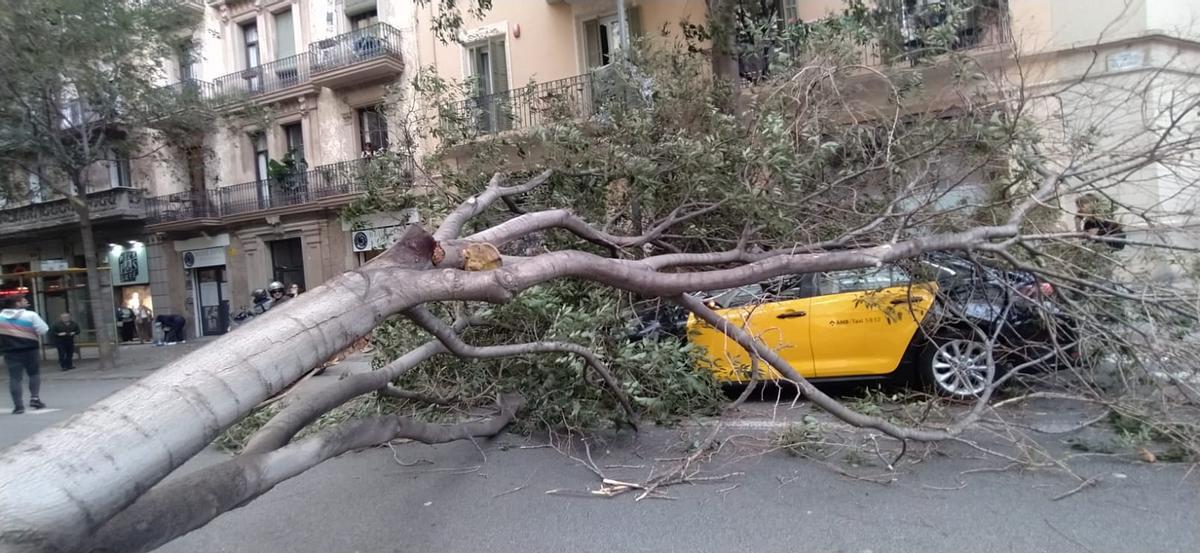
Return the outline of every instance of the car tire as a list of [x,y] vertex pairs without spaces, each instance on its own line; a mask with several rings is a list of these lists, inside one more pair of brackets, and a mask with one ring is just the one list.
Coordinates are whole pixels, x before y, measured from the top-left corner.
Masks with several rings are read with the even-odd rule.
[[979,397],[990,383],[987,379],[987,345],[980,340],[958,336],[950,336],[934,340],[925,347],[918,362],[918,371],[922,381],[939,395],[957,399],[973,399]]

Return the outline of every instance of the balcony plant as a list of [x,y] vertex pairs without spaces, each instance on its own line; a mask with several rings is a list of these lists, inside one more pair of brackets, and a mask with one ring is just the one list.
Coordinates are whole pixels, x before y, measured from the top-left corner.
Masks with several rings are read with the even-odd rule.
[[269,160],[267,170],[269,181],[284,192],[289,193],[297,191],[303,183],[301,178],[307,166],[303,160],[297,161],[291,152],[287,152],[280,160]]

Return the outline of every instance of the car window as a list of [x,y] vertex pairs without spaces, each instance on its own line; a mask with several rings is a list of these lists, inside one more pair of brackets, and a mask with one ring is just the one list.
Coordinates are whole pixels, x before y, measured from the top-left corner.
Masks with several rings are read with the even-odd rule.
[[866,291],[907,285],[912,281],[905,271],[897,267],[887,267],[834,271],[823,273],[818,276],[817,290],[820,295],[827,295],[859,291]]
[[807,298],[814,295],[813,278],[809,275],[786,275],[768,280],[761,283],[734,288],[711,291],[703,294],[706,300],[721,308],[728,308],[751,304]]
[[772,279],[763,283],[763,289],[771,301],[778,301],[811,297],[813,293],[812,279],[810,275],[789,275]]

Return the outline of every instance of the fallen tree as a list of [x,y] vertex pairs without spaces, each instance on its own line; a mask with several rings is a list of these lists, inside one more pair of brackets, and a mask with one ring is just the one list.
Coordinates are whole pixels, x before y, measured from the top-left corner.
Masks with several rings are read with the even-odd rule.
[[[480,344],[470,330],[489,323],[486,305],[514,304],[537,288],[566,280],[646,298],[666,298],[723,333],[801,390],[804,398],[851,425],[873,428],[901,442],[956,439],[984,413],[996,384],[988,385],[967,415],[945,425],[905,425],[850,409],[820,391],[751,330],[715,311],[690,293],[757,284],[779,276],[892,266],[938,251],[1004,262],[1077,294],[1064,299],[1087,331],[1129,350],[1156,354],[1161,346],[1132,339],[1141,322],[1185,328],[1195,323],[1194,292],[1155,281],[1126,279],[1113,271],[1111,241],[1183,256],[1195,252],[1171,237],[1191,227],[1180,209],[1126,202],[1112,191],[1163,167],[1190,176],[1189,156],[1200,138],[1180,114],[1195,113],[1196,100],[1179,100],[1147,124],[1097,137],[1094,118],[1072,132],[1055,136],[1043,125],[1031,131],[1024,113],[1039,100],[1070,93],[1119,105],[1140,95],[1085,87],[1036,93],[1004,83],[950,85],[968,99],[952,121],[938,113],[918,117],[895,81],[875,70],[815,57],[747,94],[756,106],[735,118],[713,108],[717,90],[696,87],[695,64],[646,62],[627,77],[655,76],[653,95],[623,96],[583,117],[569,110],[546,123],[538,159],[498,171],[498,154],[528,145],[515,139],[460,135],[476,152],[456,169],[430,162],[442,179],[422,191],[382,192],[379,197],[421,204],[437,228],[410,227],[394,247],[357,270],[341,275],[0,455],[0,544],[12,551],[145,551],[178,537],[267,492],[278,483],[336,455],[402,438],[434,442],[496,435],[537,397],[492,394],[501,411],[490,420],[438,426],[396,414],[344,422],[301,436],[319,417],[364,394],[388,389],[426,362],[553,354],[571,359],[632,425],[639,421],[639,406],[605,357],[578,342],[544,338]],[[369,372],[349,375],[315,394],[290,396],[232,459],[175,479],[163,480],[230,427],[343,349],[385,324],[404,324],[425,337]],[[1109,195],[1143,237],[1062,231],[1061,222],[1076,215],[1069,204],[1082,194]],[[838,86],[851,79],[879,79],[895,104],[855,108]],[[996,190],[953,204],[943,200],[968,189],[968,177],[999,163],[1008,169],[994,181]],[[984,334],[988,381],[1002,382],[1021,372],[996,373],[1002,343]],[[1144,317],[1104,318],[1096,300],[1138,305]],[[946,157],[966,151],[959,168],[947,168]],[[445,152],[465,145],[443,134]],[[1048,356],[1079,347],[1062,342]],[[1194,182],[1179,187],[1194,196]],[[1188,432],[1164,423],[1163,431]]]

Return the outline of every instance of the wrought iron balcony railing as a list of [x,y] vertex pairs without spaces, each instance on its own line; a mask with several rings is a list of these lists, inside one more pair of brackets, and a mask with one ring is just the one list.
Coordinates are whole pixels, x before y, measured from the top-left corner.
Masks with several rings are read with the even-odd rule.
[[146,199],[148,224],[157,224],[196,219],[217,219],[272,209],[313,204],[329,198],[366,192],[368,172],[372,170],[369,159],[363,158],[325,165],[272,178],[252,181],[201,192],[183,192]]
[[401,57],[401,38],[398,30],[384,23],[376,23],[369,26],[310,44],[308,52],[313,72],[321,72],[351,65],[370,60],[385,57]]
[[386,23],[377,23],[372,25],[310,44],[308,50],[295,55],[224,75],[211,82],[189,79],[160,88],[165,102],[177,102],[179,98],[195,98],[214,108],[219,108],[233,103],[283,90],[310,82],[314,73],[324,72],[384,57],[401,58],[400,32]]

